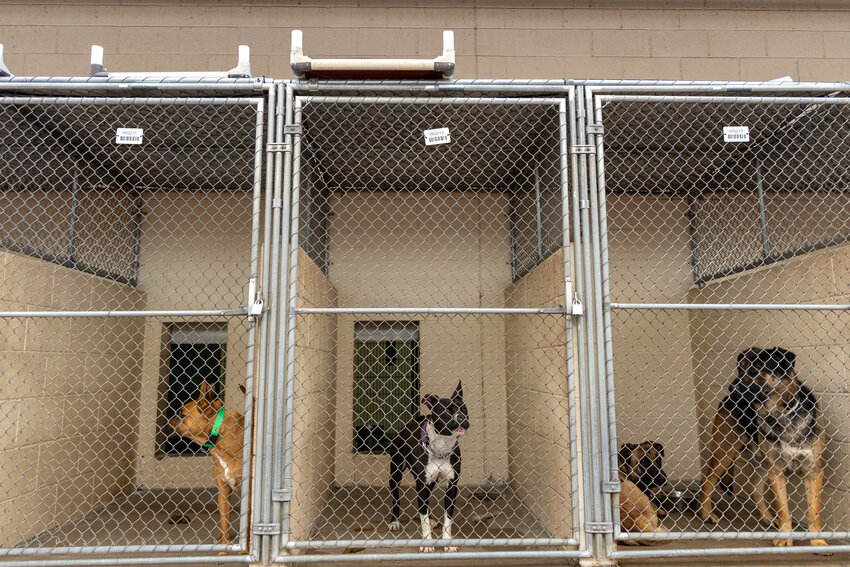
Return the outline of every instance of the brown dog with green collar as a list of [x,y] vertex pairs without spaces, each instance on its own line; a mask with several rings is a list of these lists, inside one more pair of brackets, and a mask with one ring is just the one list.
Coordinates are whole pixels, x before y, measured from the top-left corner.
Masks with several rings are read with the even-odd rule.
[[175,432],[199,445],[207,448],[214,461],[216,483],[218,490],[218,505],[220,517],[220,532],[218,540],[222,543],[229,543],[231,505],[229,499],[232,492],[242,484],[242,474],[244,417],[237,412],[225,410],[221,401],[217,400],[213,387],[205,381],[200,385],[199,398],[184,405],[177,416],[169,420],[169,425]]

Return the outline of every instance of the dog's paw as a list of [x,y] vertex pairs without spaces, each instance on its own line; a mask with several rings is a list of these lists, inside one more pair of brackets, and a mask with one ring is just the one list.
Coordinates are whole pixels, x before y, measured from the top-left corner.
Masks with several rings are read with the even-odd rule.
[[794,542],[790,539],[775,539],[772,544],[776,547],[792,547]]
[[718,524],[719,520],[718,516],[713,512],[706,515],[701,513],[700,512],[700,516],[703,521],[708,524]]
[[810,543],[813,546],[825,546],[829,544],[824,540],[822,539],[814,539],[816,540],[811,540]]
[[394,521],[389,523],[388,527],[390,532],[394,532],[401,531],[402,527],[400,522],[398,521]]
[[450,547],[446,547],[444,548],[445,552],[449,552],[451,553],[458,552],[458,547],[454,546]]
[[663,518],[667,516],[667,512],[665,509],[661,508],[657,508],[657,511],[656,511],[658,518]]
[[435,552],[435,548],[433,547],[420,547],[420,552],[423,553],[431,553]]

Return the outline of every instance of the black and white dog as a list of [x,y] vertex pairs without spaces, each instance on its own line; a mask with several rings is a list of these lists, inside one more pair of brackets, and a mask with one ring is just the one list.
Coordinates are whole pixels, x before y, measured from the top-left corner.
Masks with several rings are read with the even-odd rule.
[[[431,413],[426,416],[417,416],[400,431],[390,446],[390,488],[392,495],[392,519],[389,525],[390,531],[401,531],[400,514],[399,487],[404,471],[410,469],[415,479],[422,539],[431,539],[431,521],[429,509],[429,499],[436,484],[447,482],[444,503],[445,512],[441,539],[452,539],[452,521],[458,489],[457,485],[461,469],[461,455],[458,438],[466,433],[469,426],[468,412],[463,400],[462,386],[460,381],[451,398],[440,398],[430,394],[425,396],[423,401]],[[434,547],[420,547],[421,552],[434,552]],[[458,551],[456,547],[445,547],[446,552]]]

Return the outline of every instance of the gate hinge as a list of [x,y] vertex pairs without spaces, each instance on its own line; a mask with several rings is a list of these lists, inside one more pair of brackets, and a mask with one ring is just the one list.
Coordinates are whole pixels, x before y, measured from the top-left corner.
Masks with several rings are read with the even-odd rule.
[[291,152],[291,144],[278,142],[276,143],[268,143],[266,147],[268,152],[272,153],[277,152]]
[[282,488],[278,489],[272,490],[272,500],[276,502],[290,502],[292,495],[292,488]]
[[302,124],[285,124],[284,127],[284,135],[300,135],[303,133]]
[[586,533],[597,534],[614,534],[613,523],[609,522],[585,522],[585,529]]
[[280,528],[279,524],[273,523],[254,523],[252,526],[252,531],[254,535],[264,535],[268,536],[280,534]]
[[595,154],[595,145],[575,145],[571,147],[571,152],[575,154]]
[[604,133],[604,125],[597,123],[588,124],[586,130],[588,134],[600,135]]
[[620,492],[620,481],[602,481],[602,493],[608,493],[612,494]]

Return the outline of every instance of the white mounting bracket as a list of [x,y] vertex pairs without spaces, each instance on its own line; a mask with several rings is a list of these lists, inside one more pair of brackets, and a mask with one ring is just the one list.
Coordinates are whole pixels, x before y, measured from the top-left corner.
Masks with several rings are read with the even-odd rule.
[[238,50],[238,59],[237,66],[228,71],[170,72],[127,72],[111,73],[103,66],[104,52],[103,47],[96,45],[91,45],[91,52],[89,77],[105,77],[137,79],[162,78],[251,78],[250,59],[250,48],[246,45],[239,45]]
[[305,55],[303,49],[303,34],[301,30],[293,30],[291,37],[291,48],[290,65],[295,75],[299,78],[354,79],[438,79],[452,76],[455,66],[454,32],[449,30],[443,31],[443,53],[434,59],[363,59],[359,58],[313,59]]
[[4,48],[2,43],[0,43],[0,77],[12,77],[12,74],[6,66],[4,62],[3,56]]

